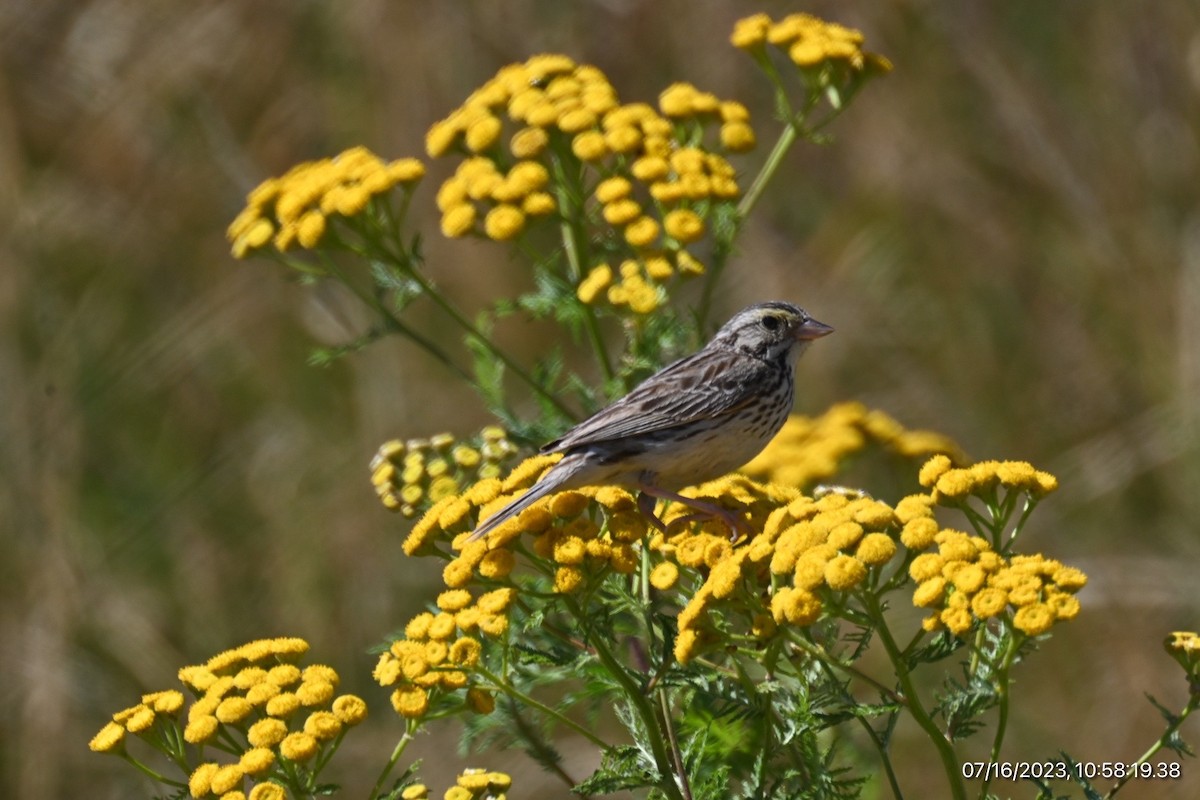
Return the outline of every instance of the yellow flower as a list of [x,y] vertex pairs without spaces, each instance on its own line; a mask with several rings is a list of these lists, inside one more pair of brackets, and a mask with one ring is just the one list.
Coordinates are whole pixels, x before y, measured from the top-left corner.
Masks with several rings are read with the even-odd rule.
[[952,469],[952,463],[946,455],[939,454],[928,460],[921,468],[918,476],[918,480],[921,485],[928,488],[933,487],[941,476]]
[[432,621],[429,628],[428,635],[430,639],[440,641],[448,639],[454,634],[456,628],[453,615],[449,613],[443,612],[436,615]]
[[865,565],[857,559],[851,556],[842,554],[835,557],[825,566],[825,579],[830,588],[841,591],[852,589],[860,583],[866,576],[867,570]]
[[983,619],[999,616],[1006,608],[1008,604],[1007,594],[1003,590],[993,587],[986,587],[977,592],[971,599],[971,610],[976,617]]
[[670,171],[670,165],[665,158],[654,156],[644,156],[634,162],[630,168],[631,174],[640,181],[644,183],[652,183],[666,177]]
[[659,225],[652,217],[643,216],[628,225],[625,229],[625,237],[627,242],[636,248],[644,248],[650,246],[659,236]]
[[603,204],[608,204],[628,197],[632,190],[632,184],[627,178],[616,176],[607,179],[599,183],[593,193],[597,200]]
[[386,166],[389,177],[399,183],[407,184],[416,182],[423,178],[425,173],[425,166],[421,161],[415,158],[401,158],[393,161]]
[[1013,618],[1013,626],[1029,636],[1036,636],[1048,631],[1055,621],[1055,612],[1050,606],[1042,603],[1035,603],[1019,608]]
[[956,635],[961,635],[969,631],[973,623],[973,619],[970,613],[966,608],[958,607],[944,609],[939,615],[938,618],[943,625],[949,630]]
[[928,553],[916,557],[910,565],[909,574],[914,581],[922,582],[936,576],[940,576],[945,560],[941,555]]
[[1072,595],[1061,592],[1048,592],[1044,602],[1053,610],[1057,620],[1070,620],[1075,618],[1081,609],[1078,599]]
[[585,546],[583,540],[576,536],[567,536],[555,542],[553,549],[553,560],[560,564],[571,566],[577,565],[583,562],[585,554]]
[[693,113],[693,101],[698,92],[696,88],[688,83],[674,83],[661,92],[659,98],[659,107],[663,114],[669,117],[684,117]]
[[449,652],[449,660],[455,664],[467,667],[475,666],[479,661],[481,650],[481,646],[478,640],[468,637],[462,637],[455,641]]
[[506,550],[492,550],[487,553],[479,564],[479,573],[482,577],[497,580],[505,578],[511,573],[516,564],[514,555]]
[[487,236],[495,240],[502,241],[511,239],[518,235],[523,229],[525,224],[525,215],[519,208],[506,204],[500,204],[491,209],[486,216],[484,225]]
[[480,631],[488,636],[497,637],[503,635],[508,626],[508,617],[498,614],[481,614],[479,618],[478,625]]
[[510,150],[515,158],[526,159],[537,157],[547,146],[549,139],[547,132],[543,128],[533,127],[529,127],[519,130],[510,141]]
[[281,785],[271,782],[264,782],[256,785],[251,791],[247,800],[286,800],[286,791]]
[[613,280],[613,272],[610,266],[606,264],[601,264],[592,269],[577,288],[577,296],[581,302],[589,305],[595,302],[597,296],[611,285]]
[[557,209],[557,203],[552,195],[546,192],[532,192],[522,199],[521,209],[524,213],[530,216],[543,216],[554,213]]
[[155,717],[154,711],[143,703],[133,709],[131,714],[124,720],[124,724],[127,731],[131,733],[140,733],[152,727]]
[[212,738],[216,733],[219,726],[219,720],[213,715],[200,715],[189,720],[184,729],[184,740],[191,744],[199,744]]
[[301,704],[308,707],[322,705],[332,699],[335,689],[334,684],[324,680],[306,680],[296,690],[297,697]]
[[396,712],[405,718],[418,718],[422,716],[428,711],[429,703],[429,695],[422,687],[411,686],[396,689],[391,696],[392,704]]
[[683,243],[688,243],[696,241],[704,235],[704,223],[696,213],[686,209],[677,209],[668,213],[664,219],[664,227],[668,235]]
[[968,564],[956,572],[953,577],[954,584],[957,589],[968,594],[973,594],[983,586],[986,579],[986,574],[982,568],[977,564]]
[[566,133],[575,134],[592,129],[597,123],[597,115],[589,109],[581,107],[565,112],[558,118],[557,123],[559,129]]
[[676,255],[676,263],[681,275],[688,277],[703,275],[706,271],[704,265],[698,261],[685,251],[679,251]]
[[284,692],[272,698],[266,704],[265,710],[268,715],[274,717],[285,717],[289,716],[299,708],[300,702],[296,695],[290,692]]
[[327,741],[335,738],[342,732],[342,724],[336,715],[328,711],[314,711],[304,722],[304,732],[310,734],[319,741]]
[[720,130],[720,139],[723,147],[729,151],[739,153],[751,150],[756,146],[756,139],[752,128],[748,123],[739,121],[723,123]]
[[679,575],[678,567],[673,563],[668,561],[664,561],[654,567],[650,574],[649,578],[651,585],[660,590],[664,591],[674,586],[678,579]]
[[641,146],[643,139],[641,132],[632,126],[620,126],[604,132],[604,141],[606,146],[611,152],[625,154],[634,152]]
[[482,613],[495,614],[503,614],[516,598],[516,591],[510,587],[503,587],[484,594],[476,601],[476,605]]
[[945,593],[946,583],[945,579],[939,575],[924,580],[919,584],[913,595],[913,605],[917,607],[930,607],[941,603]]
[[279,751],[282,756],[292,761],[299,762],[307,761],[317,753],[319,746],[317,739],[309,733],[301,732],[291,732],[279,743]]
[[235,696],[224,699],[216,709],[215,716],[221,722],[228,724],[237,724],[254,710],[251,704],[245,697]]
[[676,638],[674,650],[674,654],[677,661],[682,664],[687,663],[694,655],[697,649],[698,643],[698,636],[696,631],[691,629],[681,629]]
[[255,776],[267,771],[275,763],[275,752],[267,747],[255,747],[244,752],[239,760],[239,765],[246,775]]
[[443,235],[449,238],[458,238],[464,236],[472,231],[475,223],[476,211],[474,206],[467,203],[462,203],[446,210],[442,217],[441,228]]
[[280,743],[287,734],[287,726],[282,720],[271,718],[264,718],[254,723],[250,728],[247,735],[249,743],[255,747],[271,747]]
[[732,45],[740,49],[747,50],[762,46],[766,39],[767,33],[771,26],[771,19],[766,13],[760,13],[738,20],[735,24],[730,40]]
[[414,784],[405,788],[401,793],[401,800],[427,800],[428,796],[428,788],[423,784]]
[[581,585],[585,575],[579,570],[570,566],[562,566],[556,570],[554,582],[554,590],[556,593],[565,594],[576,591]]
[[592,130],[577,134],[572,141],[572,152],[582,161],[588,162],[599,161],[608,155],[608,147],[604,134],[598,131]]
[[331,705],[332,712],[344,726],[350,727],[359,724],[367,717],[367,705],[362,699],[354,695],[343,695],[336,698]]
[[196,798],[201,798],[211,793],[212,780],[220,768],[219,764],[210,762],[199,765],[191,774],[188,781],[189,793]]
[[435,158],[444,155],[453,145],[458,135],[457,128],[444,122],[440,122],[433,124],[426,135],[425,143],[428,155]]
[[1068,592],[1073,592],[1083,588],[1086,584],[1087,580],[1087,575],[1077,568],[1069,567],[1062,567],[1054,571],[1051,580],[1061,589]]
[[868,534],[860,541],[855,554],[858,559],[869,566],[877,566],[885,563],[893,557],[896,551],[896,545],[891,537],[883,533],[876,532]]
[[[425,643],[418,652],[406,656],[405,663],[421,661],[421,672],[427,671],[430,665],[435,666],[441,665],[448,656],[449,650],[448,646],[444,640],[432,640]],[[410,676],[406,674],[412,680],[422,676]]]
[[608,203],[604,206],[603,213],[605,221],[612,225],[623,225],[638,218],[642,210],[640,205],[634,200],[626,198],[621,198]]
[[123,726],[115,722],[109,722],[89,741],[89,748],[94,752],[105,753],[117,751],[122,745],[126,731]]
[[493,145],[499,138],[502,128],[501,120],[491,115],[484,115],[474,121],[467,127],[465,140],[467,147],[473,152],[479,152],[487,149]]
[[802,626],[811,624],[819,618],[822,608],[820,601],[815,594],[806,590],[786,587],[781,589],[772,597],[771,608],[774,619],[778,624],[786,621],[794,625]]
[[[453,589],[441,593],[438,597],[436,603],[439,609],[448,612],[454,612],[466,607],[471,603],[472,597],[469,591],[460,589]],[[411,638],[423,638],[410,636],[406,627],[406,634]],[[432,615],[429,615],[429,622],[432,622]],[[426,626],[426,634],[428,629]]]

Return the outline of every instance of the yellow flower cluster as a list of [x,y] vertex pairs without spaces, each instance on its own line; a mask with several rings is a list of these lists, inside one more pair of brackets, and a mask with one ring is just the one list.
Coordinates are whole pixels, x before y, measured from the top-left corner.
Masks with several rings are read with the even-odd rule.
[[[478,769],[467,769],[457,777],[456,784],[444,793],[443,800],[503,800],[512,783],[511,776],[501,772]],[[405,788],[400,795],[401,800],[426,800],[430,797],[428,788],[423,784],[414,784]]]
[[952,439],[931,431],[906,429],[890,416],[881,411],[868,409],[859,402],[835,404],[819,417],[792,416],[769,446],[741,470],[745,474],[758,479],[800,488],[809,487],[818,482],[828,480],[837,474],[843,461],[874,443],[889,451],[905,457],[927,457],[933,454],[949,454],[957,462],[964,458]]
[[861,48],[864,38],[860,31],[802,13],[789,15],[775,22],[766,14],[760,13],[742,19],[737,22],[731,35],[731,43],[737,48],[750,51],[760,50],[769,44],[785,52],[793,63],[802,68],[814,68],[830,62],[860,71],[869,68],[884,72],[890,71],[891,65],[887,59],[874,53],[866,53]]
[[[266,780],[279,758],[302,763],[317,756],[326,743],[337,739],[346,728],[359,724],[368,714],[364,701],[353,695],[336,696],[337,673],[326,665],[312,665],[302,668],[295,663],[309,648],[302,638],[261,639],[215,655],[204,664],[185,667],[178,672],[180,681],[198,696],[189,708],[182,739],[190,745],[205,745],[234,733],[250,745],[234,763],[205,762],[189,775],[188,788],[194,798],[216,796],[226,800],[246,800],[243,786],[247,777],[259,781],[248,796],[254,800],[284,800],[283,787]],[[183,707],[183,695],[175,690],[146,695],[140,705],[119,713],[92,741],[92,749],[107,753],[121,744],[112,725],[136,734],[150,729],[156,715],[176,716]],[[288,721],[298,720],[303,713],[303,720],[293,731]]]
[[1086,575],[1081,571],[1040,555],[1016,555],[1008,559],[995,552],[984,538],[945,528],[932,537],[938,549],[918,556],[910,563],[909,576],[918,584],[913,596],[913,605],[934,610],[923,622],[924,629],[932,631],[944,627],[959,637],[970,630],[976,621],[1012,614],[1012,626],[1027,635],[1035,636],[1046,632],[1056,621],[1073,619],[1079,613],[1080,605],[1074,594],[1086,584]]
[[1009,461],[982,461],[965,468],[954,468],[951,460],[943,454],[930,459],[922,468],[919,474],[920,485],[933,489],[932,496],[935,502],[945,505],[955,505],[970,495],[985,496],[1001,487],[1011,491],[1022,491],[1039,498],[1057,489],[1057,479],[1051,474],[1037,470],[1027,462]]
[[500,241],[512,240],[524,230],[527,218],[552,214],[558,209],[552,195],[545,191],[549,182],[549,173],[541,163],[531,160],[522,160],[503,173],[494,161],[481,155],[462,161],[454,175],[440,187],[436,200],[439,209],[442,213],[441,230],[447,238],[457,238],[476,232],[480,205],[486,209],[483,219],[483,231],[489,238]]
[[409,189],[424,176],[424,166],[419,160],[408,158],[385,162],[364,147],[354,147],[334,157],[298,164],[281,177],[267,179],[248,194],[246,206],[229,226],[227,233],[235,258],[244,258],[258,250],[270,246],[282,253],[297,245],[312,250],[321,242],[328,229],[331,218],[356,216],[365,209],[373,197],[387,193],[398,185]]
[[508,438],[506,431],[498,426],[487,426],[480,432],[478,446],[457,440],[449,433],[436,434],[427,440],[415,439],[404,442],[393,440],[384,443],[370,462],[372,484],[385,507],[411,518],[420,510],[458,493],[462,487],[480,480],[497,477],[517,452],[517,448]]
[[89,743],[90,750],[97,752],[114,752],[122,747],[127,733],[136,734],[146,733],[153,727],[157,718],[162,717],[176,718],[185,704],[185,699],[180,692],[173,690],[144,694],[141,703],[113,714],[112,721],[103,727]]
[[[852,499],[838,493],[816,499],[803,496],[796,490],[753,483],[742,477],[741,491],[758,496],[771,511],[761,525],[761,531],[743,546],[734,547],[707,534],[684,533],[673,538],[667,551],[681,566],[709,569],[706,580],[679,614],[675,656],[681,663],[692,659],[708,640],[708,615],[714,608],[723,607],[726,624],[742,619],[749,634],[761,639],[773,635],[780,625],[806,626],[818,620],[825,607],[824,592],[851,592],[875,575],[898,552],[893,533],[899,521],[895,511],[884,503],[864,497]],[[771,574],[773,589],[769,599],[763,597],[761,587],[764,572]]]
[[[515,589],[502,587],[475,597],[467,590],[451,589],[442,593],[437,600],[437,612],[423,611],[407,623],[404,638],[396,641],[381,655],[373,673],[375,680],[383,687],[397,686],[392,695],[392,704],[397,713],[408,718],[420,718],[429,711],[432,693],[439,690],[454,691],[467,686],[469,682],[468,672],[479,663],[482,645],[476,635],[495,637],[503,635],[508,627],[508,610],[515,598]],[[497,550],[491,557],[493,571],[505,575],[512,569],[512,553]],[[467,701],[476,712],[486,713],[491,711],[491,697],[477,688]]]
[[[732,201],[740,195],[733,168],[724,157],[701,146],[681,144],[681,129],[720,122],[720,140],[725,151],[740,152],[755,146],[747,108],[682,83],[672,85],[660,96],[661,113],[646,103],[621,104],[603,71],[561,55],[545,54],[503,68],[444,119],[433,125],[426,136],[427,151],[435,158],[456,150],[467,154],[453,175],[442,185],[437,198],[443,233],[450,238],[479,233],[500,241],[520,236],[530,217],[558,212],[552,181],[558,161],[574,159],[568,170],[597,176],[590,193],[597,219],[619,233],[618,249],[632,250],[633,257],[622,263],[617,284],[611,266],[597,266],[579,283],[578,294],[585,303],[602,299],[646,314],[660,303],[658,288],[668,277],[702,274],[705,269],[685,248],[705,235],[706,224],[701,211],[714,201]],[[506,123],[513,132],[505,138]]]

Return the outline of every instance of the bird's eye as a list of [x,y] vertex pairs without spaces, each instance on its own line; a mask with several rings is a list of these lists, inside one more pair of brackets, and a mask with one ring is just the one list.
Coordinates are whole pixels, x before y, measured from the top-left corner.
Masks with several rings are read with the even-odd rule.
[[760,323],[765,330],[773,332],[778,330],[782,323],[780,317],[773,315],[767,315],[761,319]]

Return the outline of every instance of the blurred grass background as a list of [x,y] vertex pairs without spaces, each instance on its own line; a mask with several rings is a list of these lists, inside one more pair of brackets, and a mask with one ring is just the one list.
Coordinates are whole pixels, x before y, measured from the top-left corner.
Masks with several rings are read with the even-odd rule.
[[[726,45],[732,21],[754,11],[808,11],[857,27],[897,66],[834,125],[832,146],[797,148],[755,214],[725,285],[723,313],[767,297],[796,300],[839,331],[804,359],[798,410],[816,413],[837,400],[859,399],[913,425],[952,434],[972,456],[1027,459],[1059,476],[1063,487],[1036,515],[1026,543],[1089,572],[1081,619],[1061,629],[1019,676],[1008,758],[1133,759],[1162,726],[1141,691],[1179,708],[1186,688],[1159,645],[1170,630],[1200,626],[1200,191],[1200,4],[1152,3],[712,2],[628,0],[467,2],[83,1],[0,5],[0,674],[0,797],[149,796],[149,785],[115,759],[89,754],[85,743],[110,715],[145,691],[173,686],[176,668],[256,636],[302,635],[375,710],[365,729],[350,736],[330,776],[363,797],[400,731],[364,652],[431,595],[431,577],[399,554],[402,525],[375,502],[365,465],[380,441],[447,430],[466,435],[487,421],[473,399],[405,344],[386,342],[322,370],[305,365],[312,345],[346,342],[364,322],[343,295],[295,286],[267,262],[234,263],[222,234],[249,187],[293,164],[362,143],[386,157],[423,153],[423,132],[503,64],[557,50],[605,69],[624,101],[653,101],[669,81],[684,80],[751,105],[762,146],[770,145],[770,95],[747,58]],[[471,309],[528,284],[528,275],[497,246],[440,240],[427,210],[429,269]],[[934,756],[913,731],[898,732],[905,778],[938,794]],[[1200,787],[1200,764],[1185,762],[1183,783],[1131,786],[1131,797],[1182,797]],[[445,739],[424,736],[418,748],[432,777],[462,768]],[[536,353],[539,330],[510,320],[499,334],[521,353]],[[521,773],[514,796],[562,796],[534,772]],[[426,210],[444,166],[436,163],[423,191]]]

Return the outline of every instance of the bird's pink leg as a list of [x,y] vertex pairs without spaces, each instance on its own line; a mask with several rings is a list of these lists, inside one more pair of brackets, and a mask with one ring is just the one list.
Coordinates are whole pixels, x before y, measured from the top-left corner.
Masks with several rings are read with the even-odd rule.
[[654,498],[672,500],[695,510],[697,514],[681,518],[685,520],[704,518],[716,518],[722,521],[730,531],[731,541],[735,541],[743,536],[750,537],[753,532],[744,518],[739,514],[712,503],[693,498],[686,497],[655,486],[643,480],[637,485],[640,491],[638,502],[639,510],[661,530],[666,531],[666,526],[653,513]]

